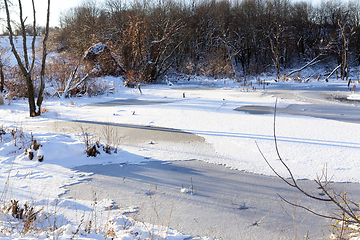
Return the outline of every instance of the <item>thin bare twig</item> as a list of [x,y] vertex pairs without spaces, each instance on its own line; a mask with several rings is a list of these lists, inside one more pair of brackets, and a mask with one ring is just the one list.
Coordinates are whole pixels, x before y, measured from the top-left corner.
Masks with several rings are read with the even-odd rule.
[[[278,194],[279,197],[285,202],[293,206],[301,208],[317,216],[328,219],[340,221],[347,223],[347,224],[354,223],[360,224],[360,219],[356,215],[351,207],[351,205],[358,207],[359,205],[351,201],[346,198],[346,191],[342,194],[335,192],[332,188],[327,177],[326,167],[323,171],[321,176],[314,180],[317,185],[319,189],[323,191],[325,196],[327,196],[323,198],[317,197],[315,195],[304,190],[298,185],[296,179],[295,179],[291,170],[283,160],[280,154],[276,134],[276,111],[277,101],[276,99],[274,110],[274,129],[273,127],[275,148],[278,159],[285,168],[290,176],[290,181],[278,173],[274,167],[270,163],[265,156],[256,141],[256,144],[260,153],[267,164],[270,168],[275,174],[277,176],[287,184],[292,187],[295,188],[303,194],[311,199],[324,202],[329,202],[334,204],[341,211],[344,216],[338,217],[335,215],[327,215],[321,214],[312,210],[307,207],[293,203],[287,200]],[[324,180],[322,183],[322,178]]]

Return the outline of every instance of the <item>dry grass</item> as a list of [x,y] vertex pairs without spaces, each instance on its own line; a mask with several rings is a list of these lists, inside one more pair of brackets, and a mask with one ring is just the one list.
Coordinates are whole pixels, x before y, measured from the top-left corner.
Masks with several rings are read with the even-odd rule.
[[[81,140],[84,144],[86,153],[88,157],[95,157],[102,152],[109,154],[115,153],[114,154],[118,153],[118,149],[121,139],[118,132],[116,128],[109,123],[106,123],[101,131],[100,135],[92,134],[90,132],[90,128],[85,128],[81,123],[77,123],[81,131]],[[104,145],[101,141],[102,138],[106,140]]]
[[48,108],[44,107],[42,107],[41,110],[41,114],[48,113],[50,113],[50,110]]
[[[9,173],[13,172],[10,168],[0,199],[0,233],[9,236],[17,236],[20,238],[34,238],[34,236],[46,236],[53,239],[59,239],[71,230],[73,238],[83,237],[89,234],[96,234],[108,238],[114,238],[122,236],[124,232],[136,239],[167,239],[167,233],[169,229],[169,224],[173,215],[172,209],[166,216],[161,211],[161,205],[154,198],[153,205],[156,213],[154,219],[165,227],[160,227],[156,226],[152,223],[139,222],[124,215],[125,211],[119,209],[114,205],[105,209],[94,190],[92,201],[85,206],[83,201],[79,202],[60,199],[43,199],[33,200],[33,197],[26,201],[17,199],[11,196],[11,191],[13,184],[17,185],[15,181],[21,181],[25,180]],[[33,138],[22,132],[20,126],[3,130],[7,136],[6,139],[12,143],[16,142],[17,146],[22,146],[28,144],[36,145],[37,141]],[[108,144],[118,144],[118,133],[112,129],[108,125],[104,127],[103,133],[107,138]],[[64,217],[68,211],[73,211],[72,218],[75,219],[69,229],[69,221]],[[92,141],[92,136],[83,134],[88,144]],[[86,133],[87,129],[83,128],[83,133]],[[154,191],[158,190],[154,184]],[[174,205],[173,200],[170,204]],[[25,143],[21,142],[26,139]]]
[[[95,192],[91,202],[84,205],[84,201],[78,202],[75,200],[71,202],[60,199],[46,200],[43,199],[37,200],[20,201],[12,198],[9,190],[16,181],[24,181],[11,176],[12,169],[10,169],[1,195],[0,204],[0,233],[6,236],[16,236],[22,239],[33,238],[41,236],[47,236],[47,239],[58,239],[66,232],[72,231],[72,235],[71,240],[80,236],[84,237],[88,234],[96,234],[104,236],[105,239],[117,237],[116,233],[118,226],[114,223],[118,223],[122,218],[124,223],[121,227],[130,231],[135,227],[134,221],[125,217],[122,211],[114,207],[102,208]],[[64,217],[69,210],[75,212],[75,225],[69,229],[69,221]]]
[[105,139],[105,144],[103,147],[104,152],[108,153],[109,154],[113,153],[117,153],[117,151],[121,141],[121,138],[118,130],[116,126],[112,126],[110,122],[108,122],[104,124],[104,125],[101,132],[101,137]]

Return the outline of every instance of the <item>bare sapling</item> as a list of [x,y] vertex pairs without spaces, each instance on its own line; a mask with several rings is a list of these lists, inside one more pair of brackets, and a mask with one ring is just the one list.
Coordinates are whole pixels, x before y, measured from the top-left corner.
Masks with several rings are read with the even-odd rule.
[[9,33],[9,38],[10,42],[11,50],[15,58],[23,76],[26,81],[27,93],[28,100],[29,106],[30,117],[35,117],[41,115],[41,107],[43,100],[43,96],[45,85],[45,70],[47,53],[46,44],[49,31],[50,9],[50,0],[47,1],[47,18],[46,24],[45,33],[42,46],[42,55],[40,77],[40,85],[37,98],[36,105],[35,102],[35,90],[34,81],[32,73],[34,70],[36,57],[35,54],[35,44],[37,35],[36,22],[36,16],[35,5],[34,0],[32,0],[32,7],[33,21],[32,28],[33,34],[31,44],[31,56],[29,56],[28,51],[27,41],[26,24],[25,25],[26,18],[23,17],[23,9],[21,0],[19,0],[19,18],[23,47],[22,58],[20,55],[15,45],[14,40],[14,33],[12,29],[12,20],[11,20],[9,7],[10,1],[8,0],[4,0],[4,4],[6,15],[7,29]]
[[273,128],[275,148],[278,159],[285,168],[290,177],[289,178],[282,175],[276,170],[265,156],[256,142],[256,144],[260,153],[267,164],[275,174],[278,177],[291,187],[297,190],[310,199],[317,201],[328,203],[335,207],[338,211],[330,213],[321,213],[311,209],[308,207],[292,202],[279,195],[278,196],[285,202],[291,205],[305,210],[319,217],[335,221],[335,223],[332,228],[333,234],[335,230],[340,230],[342,236],[344,232],[344,227],[353,224],[360,227],[360,215],[357,215],[356,212],[359,206],[356,202],[349,199],[345,190],[338,192],[333,189],[327,175],[326,166],[320,175],[314,181],[319,189],[323,192],[323,196],[320,197],[316,196],[310,191],[303,189],[295,178],[292,171],[282,158],[279,151],[276,134],[276,108],[277,102],[276,100],[274,111],[274,121]]

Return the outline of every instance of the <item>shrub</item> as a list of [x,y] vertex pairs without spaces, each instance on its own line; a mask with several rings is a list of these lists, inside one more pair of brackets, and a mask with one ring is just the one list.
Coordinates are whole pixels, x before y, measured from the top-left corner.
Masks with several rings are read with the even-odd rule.
[[138,86],[138,83],[149,83],[151,80],[150,76],[146,75],[142,70],[134,71],[136,70],[128,70],[126,73],[126,79],[124,83],[124,87],[125,86],[133,88]]
[[199,69],[201,73],[201,75],[218,78],[225,77],[231,77],[232,73],[231,65],[230,64],[227,60],[227,59],[222,56],[218,54],[214,54],[207,57],[208,60],[199,65]]
[[[13,66],[15,67],[8,68],[8,70],[6,73],[6,77],[7,81],[5,84],[5,88],[7,91],[6,98],[10,101],[21,98],[26,98],[28,94],[27,91],[26,83],[22,73],[18,66]],[[35,85],[38,85],[38,82],[35,76],[38,76],[38,68],[34,67],[33,77]]]
[[[47,76],[47,81],[54,89],[57,93],[62,94],[65,90],[69,79],[72,75],[76,69],[77,69],[73,84],[76,84],[90,72],[90,67],[86,64],[79,64],[79,60],[74,57],[67,54],[63,54],[55,57],[51,57],[48,64],[46,76]],[[83,93],[88,89],[82,85],[78,87],[69,92],[70,96],[74,96],[80,92]]]

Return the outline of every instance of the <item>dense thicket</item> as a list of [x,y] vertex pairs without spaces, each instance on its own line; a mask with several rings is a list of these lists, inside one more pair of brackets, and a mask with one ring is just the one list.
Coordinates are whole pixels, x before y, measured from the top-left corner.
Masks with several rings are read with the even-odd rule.
[[107,44],[126,71],[129,78],[141,79],[145,81],[153,81],[171,69],[178,72],[216,76],[244,77],[269,71],[275,73],[279,79],[284,70],[298,67],[315,58],[328,66],[327,70],[331,71],[338,66],[339,74],[343,79],[347,77],[350,67],[360,65],[360,1],[354,0],[346,4],[338,0],[327,0],[316,6],[310,4],[306,1],[272,0],[208,0],[178,1],[174,0],[134,1],[129,5],[123,0],[108,0],[101,7],[95,2],[87,2],[63,14],[60,20],[61,24],[55,35],[61,49],[80,55],[92,44],[102,42]]

